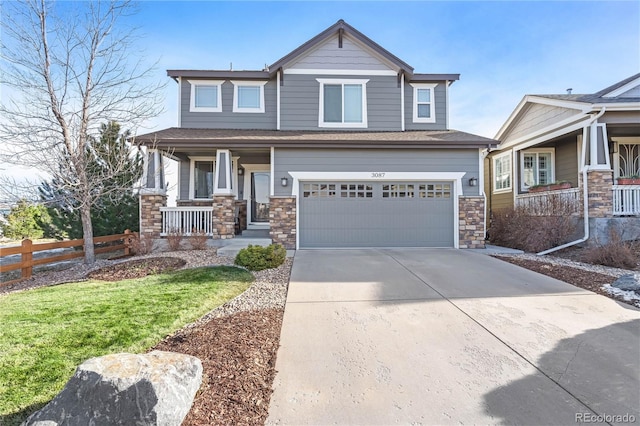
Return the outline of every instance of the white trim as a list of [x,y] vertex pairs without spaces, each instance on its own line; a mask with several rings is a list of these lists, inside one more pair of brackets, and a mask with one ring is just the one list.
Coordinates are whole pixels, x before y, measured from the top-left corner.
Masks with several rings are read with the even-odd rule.
[[479,195],[485,195],[484,186],[484,160],[485,156],[483,152],[486,149],[480,148],[478,149],[479,157],[479,175],[478,179]]
[[163,174],[164,172],[159,150],[154,150],[154,188],[159,189],[164,189],[162,185],[161,185],[163,181],[161,173]]
[[[186,80],[191,84],[190,101],[190,112],[222,112],[222,85],[224,82],[224,80]],[[217,107],[197,107],[195,104],[195,94],[197,86],[217,86]]]
[[277,117],[276,126],[276,130],[280,130],[281,128],[281,87],[280,89],[281,81],[281,72],[282,71],[278,70],[276,76],[277,74],[276,82],[277,88],[276,86],[277,104],[277,108],[276,113]]
[[198,200],[198,201],[212,199],[209,196],[205,198],[195,198],[195,178],[194,180],[195,162],[198,161],[208,161],[212,162],[213,166],[214,180],[214,191],[215,189],[215,172],[216,156],[189,156],[190,163],[189,172],[189,200],[195,201]]
[[[555,182],[555,147],[551,147],[547,148],[535,148],[518,151],[520,152],[519,173],[519,184],[521,192],[528,192],[530,187],[525,187],[523,172],[524,174],[524,155],[529,153],[540,154],[551,154],[551,160],[549,181],[548,184]],[[536,176],[536,181],[537,181],[539,176]],[[539,184],[539,181],[534,184]]]
[[[269,164],[251,164],[243,163],[243,168],[245,169],[244,180],[243,199],[247,201],[247,224],[253,224],[257,223],[264,224],[264,222],[253,222],[251,215],[251,173],[258,172],[266,172],[271,173]],[[271,175],[270,177],[272,180],[273,178]]]
[[274,175],[275,171],[275,149],[272,145],[272,147],[270,147],[270,196],[274,196],[275,192],[275,179]]
[[[231,80],[231,82],[234,86],[233,103],[233,107],[232,111],[235,113],[265,113],[264,87],[268,81],[253,81],[235,80]],[[240,86],[259,87],[260,91],[259,92],[260,99],[259,100],[259,108],[240,108],[238,105],[238,87]]]
[[400,103],[401,101],[401,131],[405,131],[405,76],[403,72],[401,75],[401,93],[400,91],[401,98]]
[[[231,177],[232,159],[230,150],[226,149],[218,149],[216,152],[215,173],[214,176],[214,195],[228,195],[232,194],[232,181]],[[219,183],[220,173],[220,169],[224,164],[225,187],[220,187]],[[225,160],[223,163],[220,158],[221,154],[225,154]]]
[[[318,78],[315,80],[319,83],[319,102],[318,127],[323,128],[368,128],[367,100],[367,95],[366,86],[370,79],[334,79]],[[343,90],[342,105],[343,122],[329,123],[324,122],[324,84],[341,85]],[[362,85],[362,122],[358,123],[349,122],[347,123],[344,122],[344,84]]]
[[449,90],[450,82],[448,79],[445,83],[445,103],[446,103],[445,107],[446,111],[445,118],[445,129],[448,130],[449,128],[449,115],[450,111],[449,98]]
[[[459,248],[459,197],[463,196],[462,178],[467,173],[463,172],[385,172],[383,177],[373,177],[377,172],[302,172],[288,171],[289,175],[293,177],[292,188],[292,196],[296,197],[296,211],[300,213],[299,204],[299,189],[301,181],[313,181],[317,180],[324,181],[407,181],[449,181],[454,183],[452,187],[453,190],[452,199],[454,206],[453,234],[454,248]],[[296,249],[299,249],[299,219],[300,214],[296,214]]]
[[232,184],[232,192],[236,199],[237,200],[239,199],[238,176],[238,161],[240,157],[241,156],[232,156],[232,168],[231,172]]
[[355,69],[351,70],[329,69],[312,69],[290,68],[284,70],[284,74],[299,75],[326,75],[347,76],[352,75],[375,76],[397,76],[397,72],[393,70],[359,70]]
[[[589,116],[580,114],[579,116],[574,116],[561,122],[538,131],[505,144],[500,144],[499,149],[502,150],[508,148],[512,148],[517,150],[521,150],[569,133],[582,128],[592,119]],[[572,124],[575,120],[581,120]],[[570,126],[566,126],[567,124],[571,124]],[[557,127],[557,130],[552,130]]]
[[640,85],[640,77],[634,79],[622,86],[603,95],[604,98],[616,97]]
[[[511,156],[511,151],[507,151],[496,155],[491,158],[492,164],[491,183],[491,187],[494,194],[505,193],[510,192],[514,188],[514,184],[513,159]],[[496,162],[503,158],[511,158],[510,171],[510,185],[507,187],[498,189],[496,186]]]
[[[434,83],[409,83],[413,88],[413,123],[436,123],[435,110],[435,87],[438,85]],[[430,110],[429,117],[418,117],[418,90],[423,90],[427,88],[430,92],[430,100],[428,103]],[[420,104],[425,104],[424,102]]]
[[182,94],[182,77],[178,77],[178,87],[177,108],[177,119],[178,127],[181,127],[182,123],[181,116],[182,118],[182,109],[181,104],[182,98],[181,100]]

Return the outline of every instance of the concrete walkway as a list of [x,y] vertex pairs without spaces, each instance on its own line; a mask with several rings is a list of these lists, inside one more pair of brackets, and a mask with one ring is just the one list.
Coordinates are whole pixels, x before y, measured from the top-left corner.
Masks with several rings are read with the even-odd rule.
[[[268,424],[532,424],[570,424],[593,415],[631,415],[640,422],[640,310],[472,251],[439,249],[390,249],[386,250],[305,250],[296,253],[289,289]],[[604,418],[618,424],[615,418]]]

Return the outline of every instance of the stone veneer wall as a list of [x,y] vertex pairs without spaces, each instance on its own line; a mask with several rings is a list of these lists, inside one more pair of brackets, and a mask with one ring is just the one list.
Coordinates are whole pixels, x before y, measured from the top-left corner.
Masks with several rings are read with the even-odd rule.
[[612,190],[613,180],[613,171],[608,171],[592,170],[587,173],[588,185],[588,192],[589,214],[590,218],[597,218],[612,217],[613,207],[613,194]]
[[165,207],[167,204],[167,196],[160,194],[140,194],[140,232],[143,233],[154,234],[159,235],[162,230],[162,214],[159,207]]
[[238,217],[240,229],[241,231],[247,229],[247,200],[236,200],[235,205],[238,209]]
[[468,248],[485,248],[484,231],[484,197],[472,196],[461,196],[459,199],[459,248],[463,249]]
[[213,239],[230,239],[235,237],[235,199],[234,195],[213,195],[213,210],[212,223]]
[[269,209],[270,229],[270,236],[273,242],[281,244],[287,249],[296,249],[296,197],[271,197]]

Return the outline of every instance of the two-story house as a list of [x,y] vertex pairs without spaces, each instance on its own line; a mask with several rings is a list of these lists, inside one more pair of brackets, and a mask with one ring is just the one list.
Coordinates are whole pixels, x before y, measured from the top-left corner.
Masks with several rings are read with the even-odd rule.
[[[290,249],[325,247],[484,247],[484,200],[481,150],[496,146],[497,141],[448,128],[449,90],[459,74],[417,74],[411,66],[341,20],[261,71],[211,70],[170,70],[166,73],[179,85],[179,124],[175,127],[139,136],[136,140],[148,146],[146,188],[141,195],[141,231],[165,234],[173,229],[187,234],[198,229],[220,239],[233,238],[238,224],[268,227],[272,240]],[[161,163],[165,155],[179,161],[178,207],[167,207]]]

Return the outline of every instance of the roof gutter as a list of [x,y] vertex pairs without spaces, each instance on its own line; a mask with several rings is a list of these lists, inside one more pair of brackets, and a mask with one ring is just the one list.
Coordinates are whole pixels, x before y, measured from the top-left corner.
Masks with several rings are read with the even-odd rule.
[[[580,239],[543,251],[536,254],[539,256],[545,255],[572,246],[585,242],[589,239],[589,213],[588,190],[588,172],[592,165],[586,166],[585,163],[586,160],[585,155],[585,142],[583,139],[582,150],[582,158],[583,168],[582,172],[583,176],[583,207],[584,229],[584,236]],[[600,112],[591,119],[588,124],[591,125],[601,117],[606,112],[606,107],[603,107]]]

